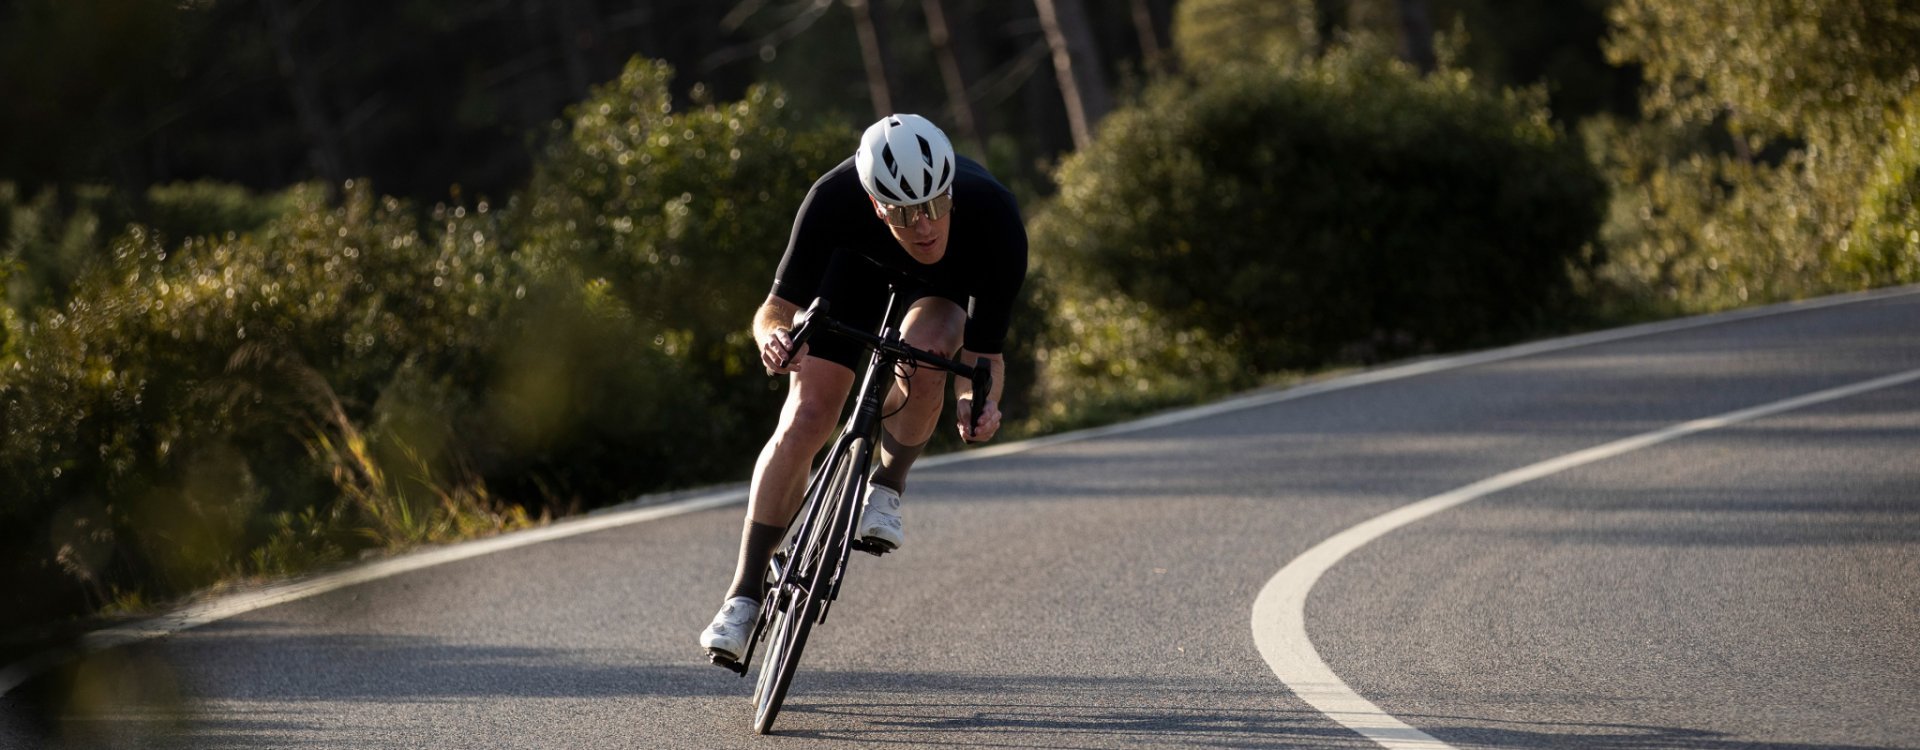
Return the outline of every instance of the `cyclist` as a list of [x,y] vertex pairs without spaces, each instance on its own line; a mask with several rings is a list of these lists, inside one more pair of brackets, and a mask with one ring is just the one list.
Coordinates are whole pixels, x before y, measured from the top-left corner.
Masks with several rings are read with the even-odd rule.
[[[979,163],[955,154],[943,131],[919,115],[897,114],[883,118],[866,129],[855,154],[817,179],[802,202],[770,292],[751,324],[761,359],[770,375],[788,374],[790,387],[778,424],[755,464],[735,575],[722,607],[698,641],[704,647],[737,660],[758,614],[764,571],[801,501],[813,459],[828,440],[854,383],[861,346],[838,337],[818,335],[800,348],[789,367],[780,367],[793,348],[788,329],[796,313],[823,296],[834,318],[857,329],[876,330],[884,312],[890,280],[908,279],[897,303],[905,307],[901,338],[912,346],[970,363],[980,356],[991,361],[992,394],[976,394],[965,379],[954,380],[959,428],[964,440],[990,440],[1000,425],[999,399],[1006,381],[1002,352],[1011,310],[1027,269],[1027,237],[1014,196]],[[901,372],[887,395],[879,456],[856,535],[881,549],[897,549],[904,539],[899,509],[907,471],[931,437],[943,407],[947,372],[930,367]]]

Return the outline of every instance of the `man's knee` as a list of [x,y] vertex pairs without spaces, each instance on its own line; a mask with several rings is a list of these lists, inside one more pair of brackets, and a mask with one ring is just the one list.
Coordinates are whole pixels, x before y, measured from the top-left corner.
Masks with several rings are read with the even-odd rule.
[[938,297],[926,297],[917,302],[909,312],[903,325],[902,338],[904,342],[917,348],[951,357],[962,345],[966,321],[966,313],[964,309],[950,300]]
[[837,404],[828,403],[828,398],[796,398],[794,403],[789,405],[789,414],[777,428],[776,437],[784,442],[813,443],[824,441],[826,435],[831,432],[837,420],[839,409]]

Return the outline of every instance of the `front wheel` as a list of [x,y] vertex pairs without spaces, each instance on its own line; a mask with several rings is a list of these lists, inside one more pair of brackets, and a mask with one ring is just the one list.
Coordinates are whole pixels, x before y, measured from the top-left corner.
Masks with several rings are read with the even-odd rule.
[[818,496],[808,498],[808,506],[817,509],[785,563],[784,571],[769,592],[766,606],[772,607],[772,618],[767,629],[766,652],[754,693],[754,731],[758,734],[769,734],[790,686],[809,633],[836,584],[845,556],[844,542],[851,526],[857,487],[856,472],[863,462],[854,459],[868,445],[863,438],[851,442],[849,450],[837,451],[823,470],[828,480],[815,486]]
[[803,588],[796,586],[783,586],[781,590],[770,592],[770,605],[777,607],[769,630],[766,655],[763,660],[755,691],[754,731],[758,734],[768,734],[779,711],[798,665],[807,637],[815,618],[816,600]]

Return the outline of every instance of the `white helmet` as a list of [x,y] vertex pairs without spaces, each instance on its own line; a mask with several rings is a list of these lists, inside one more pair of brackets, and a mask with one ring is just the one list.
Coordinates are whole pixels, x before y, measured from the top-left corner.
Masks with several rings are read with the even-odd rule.
[[956,169],[955,156],[949,141],[942,131],[925,118],[912,114],[896,114],[881,119],[865,130],[854,159],[859,178],[866,191],[877,200],[894,205],[913,205],[927,201],[947,191],[951,186]]

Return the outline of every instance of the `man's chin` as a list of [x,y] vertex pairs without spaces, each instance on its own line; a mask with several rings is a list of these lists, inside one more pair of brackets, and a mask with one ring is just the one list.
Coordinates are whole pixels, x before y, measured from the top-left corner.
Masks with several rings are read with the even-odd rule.
[[944,256],[944,247],[936,245],[932,247],[925,247],[915,244],[906,249],[909,255],[916,261],[924,265],[931,265],[940,261]]

